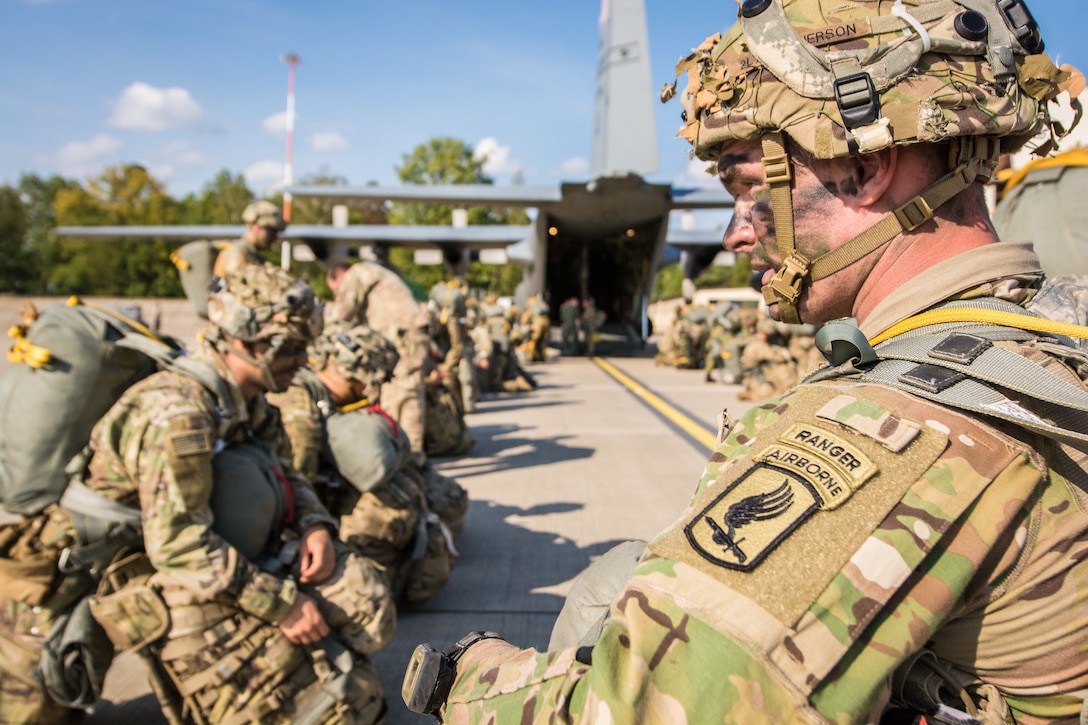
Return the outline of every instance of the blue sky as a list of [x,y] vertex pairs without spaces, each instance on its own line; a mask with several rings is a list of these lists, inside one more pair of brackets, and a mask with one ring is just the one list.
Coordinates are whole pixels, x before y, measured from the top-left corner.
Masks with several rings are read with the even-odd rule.
[[[269,0],[0,0],[0,125],[7,141],[0,148],[0,183],[15,183],[22,173],[60,174],[81,180],[120,162],[143,162],[176,196],[196,191],[221,169],[245,173],[251,188],[263,193],[283,178],[287,68],[279,59],[285,51],[299,54],[294,152],[295,179],[317,172],[344,176],[351,184],[396,183],[395,169],[404,154],[433,136],[448,135],[491,150],[488,169],[500,184],[519,171],[527,185],[585,179],[591,140],[599,6],[598,0],[553,0],[538,3],[489,0],[340,0],[336,2]],[[735,0],[646,0],[654,89],[672,80],[675,61],[708,35],[733,24]],[[1088,4],[1080,0],[1035,0],[1029,6],[1043,29],[1048,51],[1056,60],[1088,69],[1084,28],[1088,26]],[[679,104],[655,104],[660,170],[652,179],[690,185],[702,176],[687,160],[685,143],[672,137],[679,125]]]

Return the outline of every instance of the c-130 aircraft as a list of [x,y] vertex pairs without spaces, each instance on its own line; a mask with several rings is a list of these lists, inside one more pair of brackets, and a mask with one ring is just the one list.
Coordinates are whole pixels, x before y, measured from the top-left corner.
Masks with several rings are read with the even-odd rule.
[[[441,250],[444,261],[454,273],[463,273],[472,254],[486,249],[529,248],[526,257],[510,256],[523,264],[526,273],[518,297],[544,293],[556,312],[559,302],[570,297],[593,298],[597,308],[644,340],[649,333],[646,309],[655,274],[669,247],[679,251],[685,280],[695,278],[722,250],[721,231],[678,228],[669,224],[671,210],[730,209],[733,201],[722,189],[682,188],[646,180],[645,176],[657,172],[658,157],[653,110],[657,96],[652,87],[644,0],[602,0],[590,180],[549,186],[499,186],[475,184],[376,186],[295,186],[285,189],[295,198],[314,198],[536,209],[535,219],[530,225],[289,225],[279,239],[308,245],[322,261],[330,263],[344,259],[350,249],[404,247]],[[200,226],[133,226],[57,227],[58,235],[88,238],[226,239],[240,237],[245,228],[240,225],[208,225]]]

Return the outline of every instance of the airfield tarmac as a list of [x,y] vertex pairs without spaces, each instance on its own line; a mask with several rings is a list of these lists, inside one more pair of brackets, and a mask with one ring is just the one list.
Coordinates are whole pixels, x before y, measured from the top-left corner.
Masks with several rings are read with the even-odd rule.
[[[386,725],[434,722],[407,710],[399,697],[403,670],[415,646],[422,641],[444,648],[472,630],[495,630],[519,646],[545,649],[570,581],[591,561],[621,541],[652,538],[683,512],[709,455],[721,410],[738,418],[751,404],[737,400],[738,387],[704,382],[702,371],[659,367],[648,357],[554,358],[527,368],[540,384],[535,392],[523,394],[488,394],[468,418],[476,443],[466,456],[433,460],[440,471],[463,484],[471,498],[465,531],[456,543],[460,553],[448,585],[437,597],[423,606],[401,611],[393,643],[372,658],[384,685],[389,710]],[[138,660],[122,654],[109,671],[102,702],[85,723],[165,723]]]

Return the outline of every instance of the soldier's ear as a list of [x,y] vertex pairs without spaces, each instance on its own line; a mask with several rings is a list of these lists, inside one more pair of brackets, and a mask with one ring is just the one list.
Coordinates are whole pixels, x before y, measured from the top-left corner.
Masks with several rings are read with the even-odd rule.
[[873,206],[887,195],[893,183],[900,159],[900,149],[894,146],[876,152],[859,155],[851,159],[853,166],[852,180],[856,193],[854,201],[859,206]]

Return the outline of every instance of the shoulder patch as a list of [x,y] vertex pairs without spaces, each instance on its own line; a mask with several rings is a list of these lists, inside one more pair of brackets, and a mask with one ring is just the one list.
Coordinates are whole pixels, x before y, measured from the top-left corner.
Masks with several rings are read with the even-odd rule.
[[206,431],[200,430],[193,430],[174,433],[167,438],[167,444],[172,459],[180,458],[195,455],[212,453],[210,437]]
[[[684,517],[648,544],[653,553],[693,567],[749,599],[788,626],[797,622],[870,534],[901,501],[912,485],[930,486],[922,477],[948,447],[948,435],[912,418],[890,413],[903,394],[882,389],[849,394],[813,385],[789,398],[789,414],[771,418],[756,428],[747,415],[718,450],[729,463],[699,492]],[[741,446],[738,436],[751,437]]]
[[846,501],[852,493],[878,472],[878,468],[870,457],[844,435],[820,426],[808,423],[797,423],[790,428],[771,445],[759,454],[759,459],[769,464],[778,466],[803,479],[817,492],[820,509],[835,509]]
[[798,475],[765,465],[756,465],[704,508],[684,529],[689,542],[699,555],[711,562],[727,568],[748,571],[755,567],[770,550],[819,507],[820,498],[807,480]]

